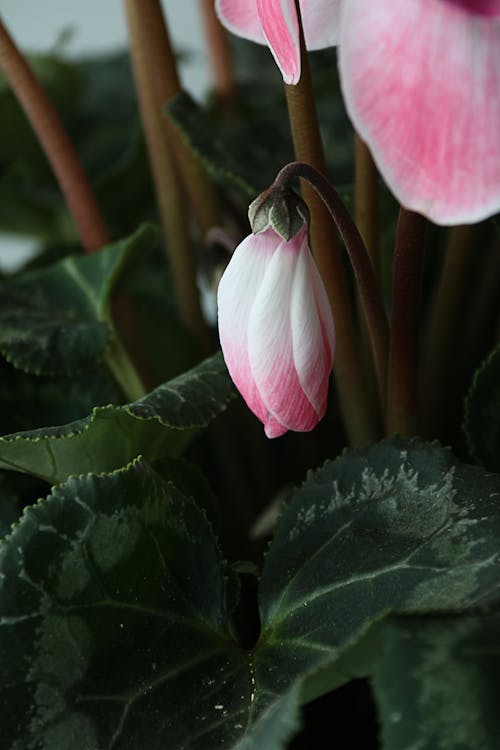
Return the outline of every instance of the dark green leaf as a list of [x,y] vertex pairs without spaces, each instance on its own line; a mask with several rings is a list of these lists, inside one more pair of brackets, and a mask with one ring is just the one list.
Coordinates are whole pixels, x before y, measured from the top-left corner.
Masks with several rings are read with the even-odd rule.
[[152,463],[154,469],[160,476],[173,483],[185,497],[195,499],[197,504],[205,511],[210,522],[215,525],[220,520],[219,515],[219,509],[217,499],[213,493],[207,480],[197,466],[181,458],[172,458],[166,457]]
[[112,335],[109,309],[111,292],[127,258],[132,253],[149,246],[157,240],[157,233],[151,226],[145,226],[129,239],[118,242],[93,255],[68,257],[50,267],[24,274],[2,284],[0,299],[0,352],[17,368],[29,373],[49,375],[59,373],[71,373],[95,363],[103,358]]
[[29,375],[17,370],[0,359],[0,435],[68,423],[85,417],[95,406],[120,403],[123,399],[120,390],[111,376],[103,367],[95,368],[70,376],[37,376]]
[[301,723],[299,710],[301,688],[300,683],[296,683],[283,695],[275,698],[265,709],[257,722],[253,725],[251,713],[247,731],[240,741],[234,745],[234,750],[281,750],[285,748],[287,743],[300,728]]
[[178,454],[197,429],[205,426],[224,409],[235,393],[221,355],[217,354],[184,374],[162,385],[140,400],[125,406],[107,406],[95,408],[90,416],[60,427],[46,428],[0,438],[0,467],[34,474],[52,483],[60,482],[75,473],[110,471],[124,465],[141,453],[150,461],[166,456]]
[[488,357],[476,372],[465,403],[465,421],[464,426],[471,452],[478,461],[491,470],[500,472],[500,347],[497,347]]
[[498,710],[498,699],[500,692],[500,614],[487,616],[434,619],[420,618],[404,618],[391,620],[384,629],[374,676],[374,685],[382,723],[383,750],[497,750],[500,734],[500,716]]
[[258,191],[251,184],[246,175],[247,171],[227,150],[227,145],[217,135],[209,119],[200,106],[195,103],[187,93],[180,93],[171,99],[166,106],[167,113],[179,129],[191,149],[202,162],[210,175],[217,181],[225,185],[230,185],[240,192],[246,199],[253,199]]
[[20,499],[9,482],[8,476],[4,473],[0,473],[0,539],[9,532],[11,525],[18,519],[20,511]]
[[[334,660],[342,655],[345,674],[359,672],[360,652],[354,655],[357,666],[351,669],[345,652],[389,612],[409,614],[460,611],[500,599],[500,552],[497,541],[500,535],[500,478],[459,462],[439,445],[394,439],[364,450],[348,453],[311,475],[285,511],[266,560],[260,590],[260,606],[263,631],[253,659],[257,684],[266,692],[281,694],[296,677],[333,663],[330,688],[340,683]],[[321,690],[328,690],[328,680],[322,679]],[[306,686],[305,694],[314,694],[315,690]],[[370,664],[367,652],[364,664]]]
[[185,748],[204,750],[229,745],[240,736],[247,721],[252,692],[246,656],[228,634],[224,576],[220,556],[204,516],[193,502],[186,499],[173,485],[164,483],[145,463],[138,462],[111,475],[73,478],[25,513],[21,521],[0,548],[0,662],[1,666],[0,711],[3,747],[10,749],[91,750],[111,750]]

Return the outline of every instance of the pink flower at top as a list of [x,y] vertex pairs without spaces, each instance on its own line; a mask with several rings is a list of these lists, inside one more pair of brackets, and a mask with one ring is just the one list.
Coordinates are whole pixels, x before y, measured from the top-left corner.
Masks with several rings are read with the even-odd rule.
[[[354,126],[370,147],[382,175],[401,203],[443,225],[478,222],[500,210],[500,0],[300,0],[308,48],[315,49],[338,41],[340,77],[347,109]],[[267,40],[287,82],[296,83],[300,74],[297,21],[292,0],[218,0],[218,9],[222,21],[234,32],[257,41]]]
[[[299,29],[294,0],[216,0],[216,9],[222,23],[233,33],[255,42],[268,45],[282,73],[285,83],[296,84],[300,78],[300,56]],[[304,26],[304,33],[308,49],[313,50],[334,46],[338,40],[338,15],[340,8],[339,0],[300,0],[301,13]]]
[[332,368],[335,343],[333,320],[327,295],[309,249],[306,226],[288,241],[283,239],[271,228],[245,238],[237,248],[219,284],[218,296],[219,333],[222,350],[230,375],[249,407],[264,424],[266,435],[270,438],[279,437],[287,431],[311,431],[326,411],[329,376]]

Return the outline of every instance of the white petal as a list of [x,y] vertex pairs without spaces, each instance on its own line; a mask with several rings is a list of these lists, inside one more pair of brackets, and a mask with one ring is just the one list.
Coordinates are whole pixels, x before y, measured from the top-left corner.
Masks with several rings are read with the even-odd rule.
[[[324,415],[327,401],[329,376],[332,369],[334,340],[332,315],[328,301],[324,304],[326,293],[310,253],[306,236],[297,263],[293,284],[291,300],[291,323],[294,361],[300,384],[320,418]],[[318,292],[321,300],[319,308],[317,298]],[[324,321],[319,317],[324,315]]]
[[248,329],[248,344],[249,362],[253,377],[262,399],[271,414],[283,425],[292,430],[305,431],[312,429],[318,421],[318,415],[302,389],[295,366],[291,322],[291,298],[294,279],[300,248],[296,237],[289,242],[283,241],[273,256],[267,268],[251,313]]
[[249,318],[268,265],[278,243],[279,239],[273,230],[269,229],[259,234],[246,237],[236,249],[220,281],[218,289],[218,306],[219,336],[225,360],[231,377],[251,410],[264,422],[267,416],[267,409],[262,402],[251,373],[248,356],[248,330]]

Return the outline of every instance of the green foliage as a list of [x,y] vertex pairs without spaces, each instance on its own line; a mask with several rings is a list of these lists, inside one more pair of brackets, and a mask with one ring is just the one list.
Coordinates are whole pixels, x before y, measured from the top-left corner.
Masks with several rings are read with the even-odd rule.
[[12,524],[18,519],[20,507],[20,499],[9,481],[9,476],[2,472],[0,475],[0,539],[9,531]]
[[73,478],[24,514],[23,519],[0,549],[0,622],[2,626],[0,708],[4,748],[85,748],[176,747],[209,748],[240,734],[246,716],[250,690],[244,654],[231,639],[226,628],[225,587],[222,563],[204,515],[171,484],[164,483],[146,464],[139,462],[110,475]]
[[[407,614],[457,612],[498,601],[500,590],[500,557],[497,541],[500,532],[499,477],[457,462],[450,453],[437,445],[395,439],[360,451],[348,453],[311,475],[285,510],[265,563],[260,589],[262,632],[254,663],[256,679],[266,694],[278,694],[298,676],[333,662],[332,684],[339,684],[333,659],[342,654],[347,675],[345,650],[390,612]],[[305,687],[309,695],[316,693],[313,677],[310,685]]]
[[374,686],[382,723],[382,737],[384,750],[487,750],[496,750],[500,734],[500,720],[498,710],[498,698],[500,686],[500,615],[495,614],[487,616],[433,619],[429,618],[394,619],[385,627],[374,672]]
[[[265,562],[259,596],[262,631],[257,645],[247,653],[231,637],[224,567],[203,513],[192,498],[204,489],[164,463],[161,478],[142,460],[109,474],[72,477],[27,512],[0,548],[0,615],[4,636],[0,644],[1,670],[6,677],[0,697],[0,714],[8,748],[123,748],[133,746],[245,750],[281,750],[300,724],[299,705],[358,674],[374,674],[384,725],[400,710],[408,712],[408,735],[426,711],[426,700],[438,700],[455,664],[446,657],[449,650],[470,662],[470,649],[482,636],[488,656],[498,649],[498,631],[491,622],[457,614],[498,602],[500,587],[498,477],[460,463],[438,445],[396,439],[342,456],[309,476],[286,509]],[[457,740],[468,727],[452,730],[450,717],[437,711],[425,742],[452,737],[443,749],[463,750]],[[431,665],[444,666],[432,696],[422,688]],[[388,750],[406,747],[386,729]],[[389,614],[412,615],[414,620],[394,621]],[[414,615],[442,616],[429,624]],[[484,679],[494,679],[497,671],[493,665]],[[394,648],[402,657],[393,659]]]
[[500,347],[496,347],[490,354],[476,372],[465,403],[465,417],[464,426],[471,452],[478,461],[491,470],[500,472]]
[[[114,235],[121,236],[132,232],[138,224],[155,216],[150,176],[138,119],[134,89],[127,54],[120,53],[99,58],[69,61],[56,54],[38,55],[30,60],[37,74],[55,105],[95,187],[108,224]],[[68,219],[67,211],[49,166],[22,111],[5,82],[0,81],[1,136],[0,143],[0,230],[33,235],[47,241],[75,239],[74,228]]]
[[90,416],[59,427],[50,427],[14,434],[0,438],[0,467],[30,473],[53,483],[61,482],[74,473],[110,471],[124,465],[141,453],[150,461],[169,455],[177,455],[199,428],[205,426],[224,409],[235,393],[221,356],[217,354],[186,373],[160,386],[138,401],[127,405],[95,407]]
[[179,129],[191,149],[202,162],[213,179],[225,185],[230,185],[238,191],[248,200],[254,198],[257,191],[246,176],[247,170],[244,164],[240,163],[227,149],[227,147],[221,139],[217,137],[214,127],[201,107],[186,93],[180,93],[172,98],[165,107],[167,113]]
[[[200,364],[197,345],[179,325],[166,257],[151,226],[131,232],[156,213],[127,54],[70,63],[52,54],[32,60],[84,163],[113,237],[133,235],[88,258],[78,255],[75,232],[47,161],[13,95],[0,79],[0,229],[26,233],[45,243],[31,267],[1,282],[0,318],[0,744],[7,750],[165,750],[284,750],[301,725],[301,705],[359,676],[372,679],[385,750],[495,750],[500,732],[496,703],[499,690],[500,477],[461,463],[439,445],[397,439],[347,453],[310,474],[284,510],[258,582],[258,606],[251,596],[260,573],[255,563],[224,562],[209,522],[235,547],[231,514],[220,519],[220,508],[232,502],[244,533],[250,512],[237,461],[256,445],[239,429],[224,435],[234,446],[210,435],[196,446],[196,454],[210,474],[213,456],[226,464],[223,478],[213,472],[221,503],[200,471],[180,455],[193,436],[224,410],[235,394],[220,353]],[[281,77],[266,48],[233,39],[239,100],[224,108],[214,98],[204,108],[182,93],[167,105],[168,114],[223,193],[224,219],[242,229],[248,200],[267,187],[293,153]],[[344,109],[332,50],[311,55],[317,107],[329,169],[348,202],[352,196],[352,130]],[[472,453],[486,468],[499,471],[499,355],[496,349],[477,372],[466,406],[466,429]],[[266,488],[290,481],[280,471],[312,447],[296,435],[254,457]],[[388,291],[396,205],[382,187],[379,204],[382,280]],[[123,350],[130,351],[151,392],[132,402]],[[133,324],[114,307],[122,349],[110,316],[118,279],[134,313]],[[260,620],[260,631],[247,649],[252,622]]]
[[133,253],[148,247],[157,240],[157,232],[151,227],[145,226],[129,239],[118,242],[93,255],[68,257],[50,266],[21,275],[3,283],[0,298],[0,351],[16,368],[39,375],[69,374],[102,360],[112,337],[110,299],[112,290],[127,258]]
[[91,368],[82,373],[66,376],[35,376],[26,374],[17,370],[4,361],[0,361],[0,434],[16,433],[74,421],[87,416],[95,406],[121,402],[122,396],[121,391],[104,367]]

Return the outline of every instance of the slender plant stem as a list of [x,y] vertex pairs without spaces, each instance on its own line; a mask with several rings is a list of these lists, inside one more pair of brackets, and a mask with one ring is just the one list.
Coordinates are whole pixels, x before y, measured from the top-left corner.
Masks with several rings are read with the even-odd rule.
[[372,266],[362,239],[356,226],[337,192],[323,175],[308,164],[301,162],[294,162],[285,166],[278,174],[274,186],[281,187],[297,177],[302,177],[311,185],[324,204],[334,221],[346,247],[357,285],[369,333],[375,365],[381,403],[385,402],[387,378],[388,343],[388,327],[385,313]]
[[215,6],[213,0],[199,0],[201,6],[212,72],[214,91],[221,102],[230,106],[234,104],[236,97],[236,86],[233,71],[233,66],[231,52],[228,37],[215,12]]
[[143,397],[147,392],[137,371],[130,359],[119,338],[115,333],[109,349],[106,355],[106,362],[113,375],[120,386],[128,402],[133,402]]
[[[354,322],[347,281],[336,231],[328,210],[319,196],[308,182],[302,181],[302,193],[311,213],[311,243],[313,252],[331,304],[335,322],[337,343],[335,374],[339,395],[340,406],[349,442],[355,445],[373,441],[378,437],[376,421],[371,409],[362,373],[358,343],[358,337]],[[301,77],[298,85],[285,85],[287,103],[296,161],[307,163],[321,174],[326,175],[326,166],[313,93],[308,58],[304,42],[299,5],[296,1],[297,12],[301,34]]]
[[108,239],[107,231],[93,193],[76,152],[52,103],[24,57],[16,46],[5,26],[0,19],[0,68],[11,86],[29,121],[51,165],[76,226],[79,237],[86,252],[94,252],[107,243]]
[[[160,111],[174,96],[181,93],[182,89],[177,67],[177,61],[171,43],[167,25],[160,0],[124,0],[130,16],[134,13],[135,22],[145,45],[143,49],[144,64],[148,66],[149,86],[154,88]],[[166,133],[175,165],[187,194],[198,225],[203,236],[210,227],[221,223],[215,190],[209,179],[204,167],[183,139],[179,131],[167,115],[163,114],[161,120],[162,126]]]
[[372,157],[367,145],[356,132],[355,137],[355,222],[362,237],[373,266],[376,277],[378,278],[379,272],[378,225],[378,190],[377,171]]
[[[354,213],[354,219],[369,255],[377,281],[379,281],[380,271],[378,237],[378,188],[377,171],[370,152],[366,144],[356,132],[354,138],[355,178]],[[361,354],[367,387],[367,393],[372,402],[376,401],[376,393],[374,373],[374,364],[371,355],[369,337],[364,317],[361,313],[361,301],[358,294],[356,299],[358,308],[361,333]]]
[[393,280],[390,337],[387,410],[386,426],[388,435],[397,432],[403,436],[415,435],[417,424],[418,358],[422,277],[425,236],[427,223],[423,216],[401,207],[398,222],[393,263]]
[[167,136],[158,88],[154,83],[155,70],[150,66],[150,24],[145,25],[144,20],[149,17],[144,8],[149,4],[143,0],[125,0],[125,4],[129,33],[132,62],[137,93],[155,187],[158,205],[170,260],[180,318],[189,330],[208,348],[208,334],[201,310],[199,291],[197,286],[195,260],[185,212],[186,207],[182,189],[178,180]]
[[449,364],[455,344],[456,329],[465,289],[468,282],[468,273],[475,256],[476,227],[466,225],[451,229],[436,292],[430,308],[423,360],[422,401],[422,417],[421,432],[427,437],[436,438],[440,433],[445,407],[443,399],[447,380],[450,375]]
[[484,333],[497,302],[500,288],[500,239],[495,239],[488,248],[485,255],[481,260],[479,275],[471,295],[474,304],[468,306],[468,313],[461,332],[461,346],[456,353],[459,360],[458,368],[463,371],[465,362],[477,361],[477,353],[483,343]]

